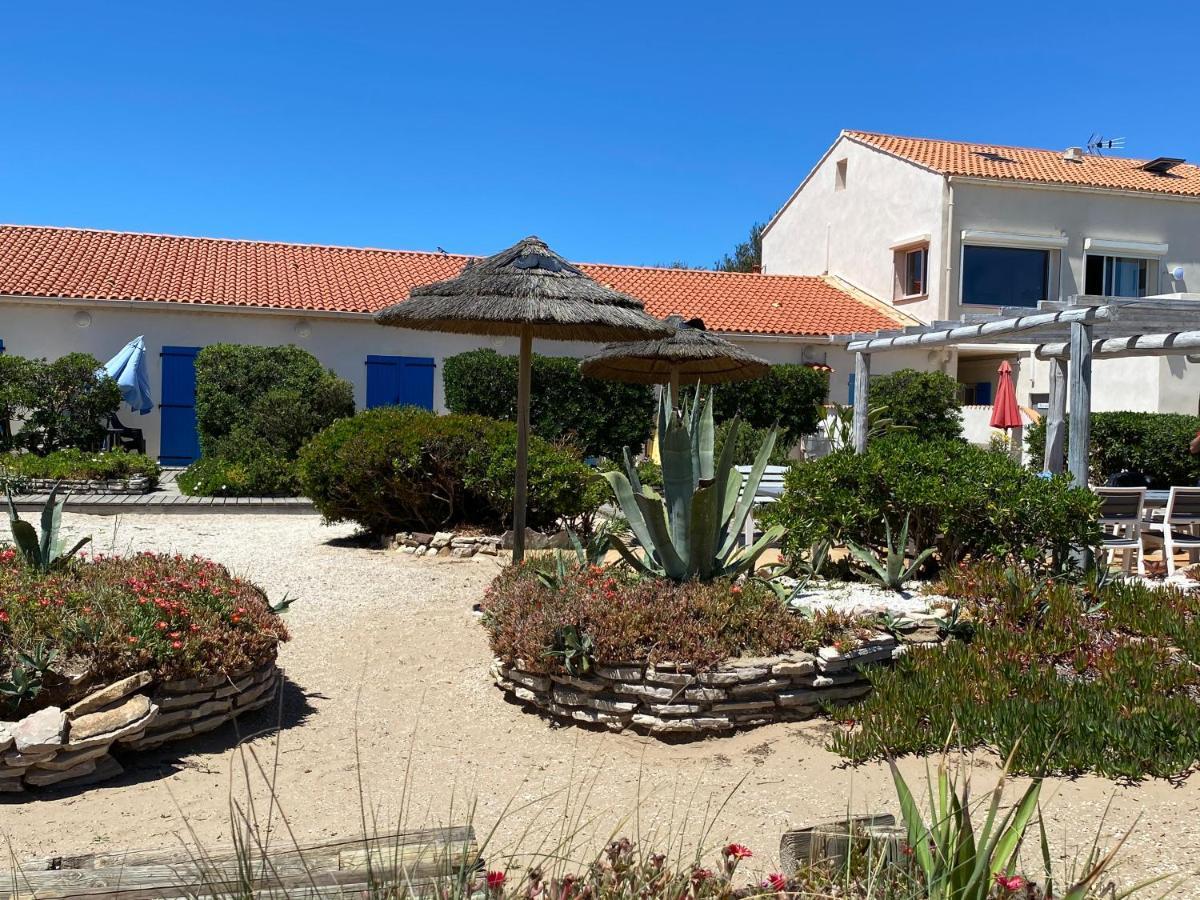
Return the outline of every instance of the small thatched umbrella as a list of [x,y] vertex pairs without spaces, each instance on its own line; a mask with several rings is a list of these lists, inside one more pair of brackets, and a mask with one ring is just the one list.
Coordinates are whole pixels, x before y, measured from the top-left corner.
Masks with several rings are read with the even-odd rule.
[[763,376],[771,367],[767,361],[751,354],[734,344],[706,331],[702,319],[685,320],[675,314],[665,319],[675,332],[667,338],[627,343],[612,344],[581,362],[580,369],[586,376],[645,384],[670,384],[673,402],[678,405],[681,380],[711,384],[753,379]]
[[512,335],[520,338],[518,393],[518,440],[513,522],[513,560],[520,563],[524,554],[528,467],[528,444],[532,338],[599,342],[642,339],[670,334],[670,328],[645,313],[642,301],[601,285],[547,247],[538,237],[530,237],[488,258],[470,262],[457,277],[411,289],[408,299],[379,312],[374,319],[381,324],[430,331],[493,335]]

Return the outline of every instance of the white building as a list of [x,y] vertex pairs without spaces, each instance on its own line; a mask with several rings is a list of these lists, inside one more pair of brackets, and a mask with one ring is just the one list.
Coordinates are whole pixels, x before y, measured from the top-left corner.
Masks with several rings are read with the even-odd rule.
[[[1141,160],[1087,154],[1078,147],[1055,151],[908,138],[846,130],[842,133],[763,231],[763,271],[769,274],[831,274],[904,313],[927,322],[1086,294],[1129,297],[1200,292],[1200,168],[1173,158]],[[1094,368],[1094,409],[1196,413],[1200,396],[1200,367],[1173,357],[1096,361]],[[1007,358],[1015,369],[1020,402],[1037,407],[1046,399],[1049,364],[1036,363],[1025,348],[991,346],[929,353],[924,365],[941,368],[959,378],[966,403],[990,404],[1000,360]]]
[[[216,342],[300,345],[353,384],[358,407],[401,402],[444,410],[441,369],[445,357],[481,346],[515,354],[515,340],[409,331],[375,325],[371,314],[407,296],[410,287],[450,277],[460,271],[468,257],[445,254],[240,241],[23,226],[0,226],[0,350],[28,357],[52,359],[79,350],[105,361],[136,335],[145,335],[155,409],[146,417],[121,413],[126,424],[143,429],[149,453],[170,464],[186,464],[199,454],[194,425],[194,357],[201,347]],[[773,363],[823,363],[835,366],[833,398],[845,401],[845,383],[836,379],[853,365],[846,353],[826,351],[829,333],[894,327],[912,322],[900,312],[829,277],[746,274],[610,265],[582,265],[589,276],[643,300],[650,314],[704,318],[706,325]],[[596,345],[539,342],[534,349],[542,354],[584,356]],[[924,354],[897,354],[882,364],[881,372],[919,363]]]

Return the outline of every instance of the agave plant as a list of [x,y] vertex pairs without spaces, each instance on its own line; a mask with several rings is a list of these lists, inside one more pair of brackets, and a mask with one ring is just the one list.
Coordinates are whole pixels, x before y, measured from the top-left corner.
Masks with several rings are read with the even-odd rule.
[[28,566],[43,574],[62,566],[90,541],[91,537],[83,537],[72,547],[64,552],[64,544],[60,536],[61,518],[65,500],[57,498],[58,482],[49,493],[41,514],[41,533],[40,538],[34,527],[20,518],[16,510],[11,491],[6,488],[11,533],[20,556]]
[[604,472],[640,549],[636,551],[617,535],[610,536],[610,543],[635,570],[680,582],[691,579],[709,580],[750,572],[765,548],[784,534],[782,526],[772,526],[750,547],[739,547],[739,540],[777,436],[777,428],[770,428],[744,484],[733,463],[740,423],[734,419],[719,458],[714,458],[713,394],[675,411],[668,391],[661,392],[657,432],[663,479],[662,495],[641,482],[627,448],[625,454],[626,473]]
[[906,565],[906,553],[908,540],[909,516],[906,515],[897,543],[894,545],[889,521],[884,519],[886,538],[886,552],[882,557],[878,557],[870,550],[852,541],[846,540],[847,548],[859,563],[864,575],[885,589],[901,591],[904,584],[911,579],[930,555],[934,552],[934,547],[920,551],[911,565]]
[[[985,797],[987,809],[982,822],[974,822],[968,783],[961,787],[948,771],[947,759],[943,754],[935,780],[928,778],[928,801],[930,820],[927,824],[910,789],[894,762],[889,760],[915,876],[924,883],[921,896],[943,900],[984,900],[995,895],[1061,897],[1065,900],[1080,900],[1099,895],[1098,882],[1111,868],[1115,858],[1128,833],[1106,854],[1094,853],[1061,894],[1056,893],[1047,838],[1038,805],[1041,779],[1034,779],[1016,804],[1002,813],[1002,799],[1012,757],[1006,761],[995,788]],[[1019,851],[1032,827],[1036,812],[1046,883],[1037,891],[1016,873]],[[1170,877],[1156,876],[1119,895],[1123,896]],[[1118,896],[1111,884],[1103,895]]]

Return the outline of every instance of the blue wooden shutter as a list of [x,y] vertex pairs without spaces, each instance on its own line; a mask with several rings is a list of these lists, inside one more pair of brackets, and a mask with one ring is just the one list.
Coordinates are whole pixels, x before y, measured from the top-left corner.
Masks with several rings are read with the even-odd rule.
[[164,465],[188,465],[200,457],[200,449],[196,427],[195,398],[196,383],[195,372],[195,358],[201,348],[193,347],[164,346],[160,353],[162,364],[162,400],[160,404],[160,437],[159,460]]
[[389,405],[411,405],[433,410],[433,386],[435,363],[434,358],[383,356],[372,355],[367,357],[367,408]]
[[853,405],[855,400],[856,380],[856,373],[852,372],[848,374],[848,404]]
[[977,383],[975,389],[975,403],[978,405],[990,405],[992,402],[992,385],[990,381],[986,381]]

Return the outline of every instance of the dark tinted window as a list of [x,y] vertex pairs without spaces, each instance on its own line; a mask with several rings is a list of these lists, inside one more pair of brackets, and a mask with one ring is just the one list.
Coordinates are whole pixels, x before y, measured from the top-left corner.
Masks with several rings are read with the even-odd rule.
[[1033,307],[1046,298],[1049,267],[1049,250],[978,246],[965,246],[963,261],[963,304]]

